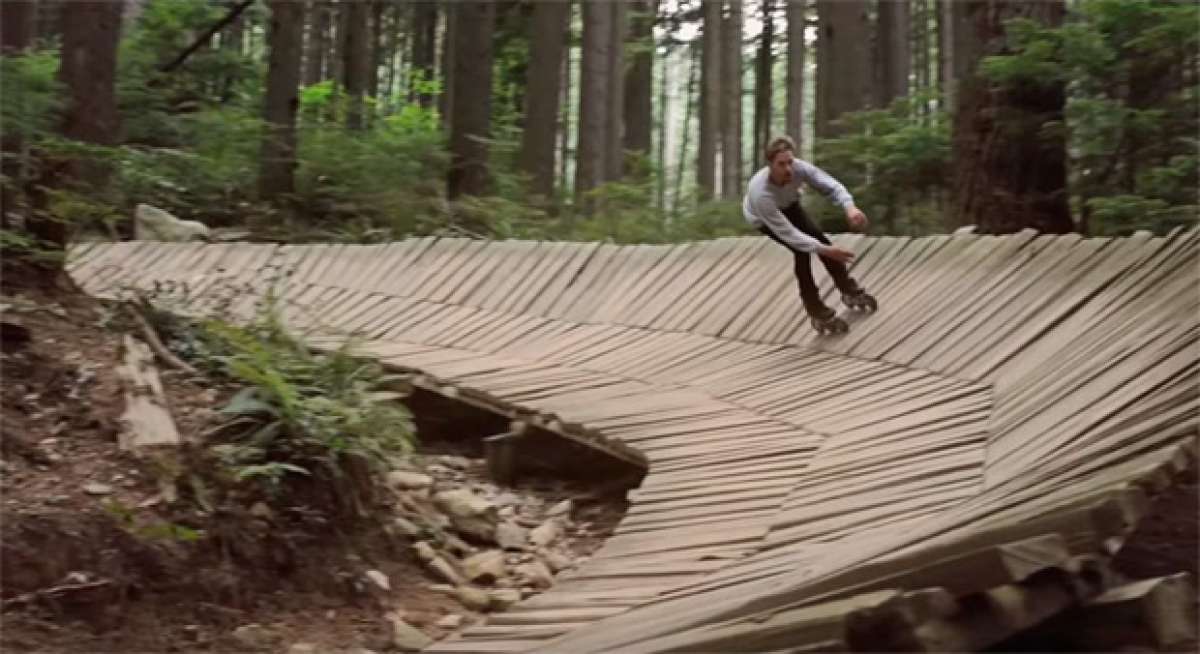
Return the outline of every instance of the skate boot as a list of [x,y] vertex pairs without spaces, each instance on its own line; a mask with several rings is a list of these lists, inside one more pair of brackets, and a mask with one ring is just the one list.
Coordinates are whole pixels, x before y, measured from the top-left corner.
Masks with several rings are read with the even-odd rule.
[[876,312],[878,306],[875,298],[864,290],[860,288],[857,292],[843,294],[842,299],[844,305],[851,310]]
[[848,332],[849,326],[844,319],[838,316],[834,310],[827,308],[822,311],[809,311],[811,323],[815,331],[822,335],[827,334],[839,334]]

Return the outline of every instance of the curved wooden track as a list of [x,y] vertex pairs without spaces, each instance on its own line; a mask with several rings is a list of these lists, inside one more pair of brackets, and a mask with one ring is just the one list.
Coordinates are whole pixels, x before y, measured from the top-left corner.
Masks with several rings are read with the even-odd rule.
[[[264,286],[263,265],[273,262],[295,270],[283,285],[291,321],[320,345],[356,333],[373,356],[473,391],[484,400],[548,415],[619,448],[621,443],[642,453],[651,467],[616,534],[580,569],[563,574],[553,589],[431,648],[436,652],[801,651],[873,646],[899,636],[964,648],[988,645],[959,629],[974,605],[963,598],[1040,591],[1046,569],[1097,583],[1089,566],[1120,548],[1151,496],[1194,459],[1198,421],[1199,231],[1091,240],[1074,235],[942,236],[911,238],[840,236],[836,241],[861,253],[853,274],[880,299],[880,312],[860,318],[847,336],[816,336],[800,313],[787,252],[763,238],[734,238],[667,246],[509,242],[425,238],[374,246],[126,243],[85,245],[75,249],[70,272],[90,293],[107,294],[122,283],[148,287],[156,280],[175,280],[199,304],[212,301],[220,280],[249,284],[234,306],[244,312]],[[1013,602],[994,599],[990,605],[1014,631]]]

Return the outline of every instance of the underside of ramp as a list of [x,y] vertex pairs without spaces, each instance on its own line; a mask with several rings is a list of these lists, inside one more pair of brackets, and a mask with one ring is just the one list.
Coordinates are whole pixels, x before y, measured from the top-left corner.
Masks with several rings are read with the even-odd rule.
[[[169,281],[197,312],[232,284],[246,289],[233,308],[246,314],[267,286],[266,265],[295,271],[274,289],[287,301],[287,321],[321,348],[357,337],[362,352],[418,376],[428,388],[484,404],[628,467],[649,469],[616,533],[583,567],[560,576],[556,587],[431,648],[440,652],[790,651],[900,648],[981,649],[1070,607],[1091,606],[1117,581],[1104,565],[1136,525],[1149,499],[1195,462],[1198,409],[1198,231],[1114,239],[1034,235],[837,238],[860,254],[852,274],[881,301],[879,312],[855,317],[850,334],[819,337],[803,319],[787,253],[763,238],[734,238],[661,247],[423,238],[383,245],[212,245],[135,242],[82,245],[73,251],[70,273],[91,294]],[[841,302],[822,279],[831,306]]]

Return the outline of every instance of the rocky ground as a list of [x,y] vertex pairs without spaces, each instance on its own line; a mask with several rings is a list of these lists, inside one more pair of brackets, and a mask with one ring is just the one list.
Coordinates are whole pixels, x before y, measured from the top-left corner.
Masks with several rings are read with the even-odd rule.
[[[342,523],[321,508],[298,501],[273,508],[250,497],[205,511],[188,493],[187,470],[163,471],[163,458],[142,456],[118,447],[125,397],[114,369],[121,361],[123,336],[133,330],[112,308],[59,288],[7,288],[0,298],[0,320],[3,324],[0,518],[3,522],[0,650],[7,651],[117,652],[124,651],[405,651],[419,648],[553,585],[558,572],[576,566],[603,542],[625,511],[621,492],[602,495],[584,484],[530,477],[504,489],[492,483],[468,441],[453,438],[454,420],[438,419],[440,434],[423,434],[418,452],[381,480],[381,493],[366,519]],[[195,443],[214,422],[217,409],[237,390],[182,371],[161,370],[166,402],[184,440]]]

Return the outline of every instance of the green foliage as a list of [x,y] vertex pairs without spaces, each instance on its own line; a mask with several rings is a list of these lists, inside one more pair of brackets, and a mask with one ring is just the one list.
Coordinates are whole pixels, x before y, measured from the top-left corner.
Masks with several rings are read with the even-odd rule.
[[58,57],[56,52],[39,52],[17,57],[0,57],[0,118],[6,138],[19,138],[23,140],[39,140],[45,138],[55,130],[62,106],[61,95],[61,85],[56,78]]
[[[319,475],[336,483],[345,482],[363,461],[375,469],[386,469],[390,457],[410,453],[415,437],[410,413],[396,401],[399,396],[384,389],[390,381],[376,364],[354,358],[349,343],[328,354],[315,354],[288,333],[273,295],[268,294],[255,320],[244,326],[212,318],[200,323],[200,335],[210,359],[220,364],[226,377],[246,385],[219,411],[226,419],[220,430],[224,441],[213,448],[235,479],[251,481],[277,493],[288,475]],[[353,483],[342,487],[353,490]]]
[[157,521],[146,523],[139,522],[137,514],[134,509],[115,499],[111,499],[102,504],[105,511],[115,519],[120,527],[132,536],[144,540],[154,540],[189,543],[197,541],[205,535],[203,531],[194,529],[169,521]]

